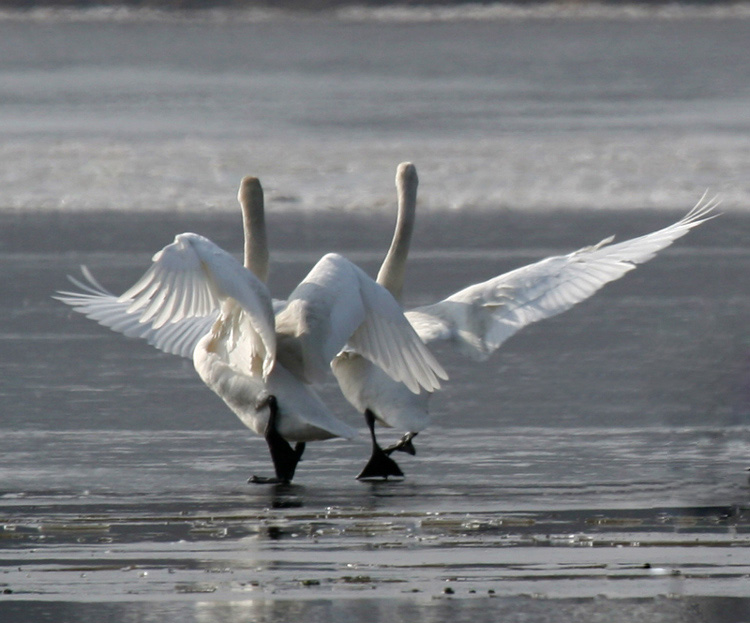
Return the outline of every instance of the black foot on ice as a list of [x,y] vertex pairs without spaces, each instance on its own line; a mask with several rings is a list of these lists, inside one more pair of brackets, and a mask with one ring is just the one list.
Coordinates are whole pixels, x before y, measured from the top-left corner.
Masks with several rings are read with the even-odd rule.
[[274,463],[274,467],[277,475],[274,477],[269,477],[254,475],[248,479],[248,483],[255,484],[288,484],[292,481],[296,468],[297,464],[301,458],[305,445],[304,443],[297,443],[293,450],[286,440],[282,439],[286,447],[282,444],[276,445],[272,448],[269,442],[269,447]]
[[400,451],[415,456],[416,454],[416,450],[412,442],[413,438],[419,433],[410,432],[405,434],[399,442],[384,449],[385,453],[390,456],[394,451]]
[[270,414],[265,433],[265,437],[275,469],[276,477],[270,477],[252,476],[247,482],[255,484],[287,484],[292,481],[297,465],[301,458],[305,448],[305,443],[299,442],[292,448],[288,441],[281,436],[277,429],[276,423],[278,416],[278,406],[275,396],[271,395],[268,399],[268,405],[270,409]]
[[383,449],[378,446],[373,449],[372,456],[357,478],[361,480],[372,479],[387,479],[390,477],[404,478],[404,475],[396,462],[388,456]]
[[[387,479],[390,477],[404,478],[404,475],[396,462],[389,457],[390,452],[383,450],[378,443],[376,437],[374,428],[375,424],[375,416],[369,409],[365,411],[365,419],[371,434],[372,444],[372,454],[367,464],[356,478],[361,480],[370,479]],[[395,450],[395,446],[391,452]]]
[[288,480],[287,482],[281,481],[276,477],[268,477],[264,476],[252,475],[247,482],[251,484],[288,484]]

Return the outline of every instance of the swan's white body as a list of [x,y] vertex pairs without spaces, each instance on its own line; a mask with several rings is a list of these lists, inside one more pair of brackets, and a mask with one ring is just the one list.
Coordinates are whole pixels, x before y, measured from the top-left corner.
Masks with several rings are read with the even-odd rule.
[[[393,382],[354,349],[348,348],[332,361],[331,367],[345,398],[362,414],[369,410],[381,424],[414,432],[420,431],[430,423],[428,405],[431,391],[409,392],[402,384]],[[397,221],[391,244],[377,277],[377,282],[390,291],[397,300],[401,303],[408,253],[415,219],[418,179],[415,166],[410,163],[402,163],[397,167],[396,182],[398,201]]]
[[402,383],[413,388],[439,386],[435,371],[426,361],[431,357],[409,326],[395,301],[359,269],[341,256],[329,254],[320,261],[290,296],[285,306],[276,317],[276,363],[267,376],[249,372],[242,354],[242,329],[234,336],[233,322],[221,323],[221,332],[213,331],[198,341],[193,357],[196,369],[202,379],[238,415],[245,425],[261,435],[266,428],[269,412],[267,408],[257,409],[265,394],[277,396],[280,413],[278,432],[289,441],[313,441],[337,436],[350,438],[356,434],[354,430],[333,416],[309,385],[324,380],[332,359],[348,342],[367,353]]
[[[342,256],[331,254],[324,256],[294,291],[276,318],[269,292],[263,282],[267,271],[267,249],[250,249],[246,243],[246,267],[203,236],[185,232],[154,256],[154,263],[135,285],[118,298],[107,291],[84,268],[85,283],[71,279],[83,292],[60,292],[56,298],[105,326],[129,336],[142,338],[163,351],[191,357],[202,380],[225,401],[245,425],[261,435],[266,431],[270,414],[267,398],[275,395],[278,405],[277,431],[288,441],[306,441],[355,436],[357,431],[334,417],[308,384],[321,379],[333,358],[347,343],[382,368],[397,382],[413,391],[437,389],[444,372],[405,318],[399,305],[387,291]],[[253,239],[257,246],[265,246],[265,229],[258,226],[258,215],[247,212],[262,210],[262,193],[259,206],[248,199],[253,189],[246,185],[255,178],[246,178],[239,193],[245,216],[246,241]],[[253,218],[263,237],[247,231]]]
[[430,425],[429,400],[433,392],[423,391],[416,393],[411,392],[402,384],[395,382],[355,351],[345,350],[332,363],[332,369],[342,392],[347,400],[358,412],[363,413],[369,410],[380,424],[416,433]]
[[[486,360],[504,341],[529,324],[561,313],[591,296],[607,283],[618,279],[706,220],[717,203],[703,197],[688,214],[676,223],[649,234],[613,245],[612,238],[563,256],[550,257],[458,291],[442,301],[406,312],[406,317],[426,344],[443,341],[453,344],[460,352],[477,361]],[[360,412],[371,411],[383,425],[418,432],[430,423],[428,405],[431,391],[414,394],[370,364],[360,353],[348,349],[332,363],[332,369],[347,400]],[[398,168],[396,183],[399,193],[399,213],[393,241],[377,280],[400,299],[412,227],[415,215],[417,178],[413,165],[404,162]]]

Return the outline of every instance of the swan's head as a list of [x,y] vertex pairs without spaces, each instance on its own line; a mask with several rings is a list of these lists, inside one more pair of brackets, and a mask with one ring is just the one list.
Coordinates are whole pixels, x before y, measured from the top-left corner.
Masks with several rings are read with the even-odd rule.
[[397,166],[396,181],[396,186],[400,188],[407,186],[416,186],[418,183],[418,178],[416,168],[411,162],[403,162]]
[[242,179],[238,193],[238,201],[243,207],[261,204],[262,206],[263,198],[263,193],[259,178],[251,176],[247,176]]

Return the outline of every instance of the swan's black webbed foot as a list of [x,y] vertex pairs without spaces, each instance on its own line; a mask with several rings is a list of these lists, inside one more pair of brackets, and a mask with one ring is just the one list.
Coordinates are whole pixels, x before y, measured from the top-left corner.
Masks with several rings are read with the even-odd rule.
[[402,478],[404,475],[396,462],[387,455],[390,454],[383,450],[377,442],[374,429],[375,421],[375,416],[369,409],[365,411],[365,418],[371,435],[372,443],[372,454],[368,462],[356,479],[386,479],[391,476]]
[[369,461],[356,479],[386,479],[391,476],[401,478],[405,476],[396,462],[392,459],[379,447],[374,448]]
[[276,423],[278,416],[278,404],[275,396],[269,394],[267,401],[270,411],[269,419],[265,432],[265,437],[275,469],[276,477],[268,477],[252,476],[247,482],[255,484],[289,484],[293,478],[297,465],[301,458],[305,448],[305,443],[299,442],[292,448],[288,441],[282,437],[277,428]]
[[253,475],[246,481],[251,484],[288,484],[290,483],[281,481],[276,477],[269,477]]
[[409,432],[404,435],[400,441],[384,449],[385,453],[390,456],[394,451],[400,451],[415,456],[416,454],[416,450],[412,442],[413,438],[419,433],[416,432]]

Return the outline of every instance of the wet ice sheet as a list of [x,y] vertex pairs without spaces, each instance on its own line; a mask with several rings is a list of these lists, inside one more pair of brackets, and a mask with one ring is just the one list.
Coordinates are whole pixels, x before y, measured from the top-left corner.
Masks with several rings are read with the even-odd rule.
[[[15,433],[2,437],[1,558],[0,583],[11,592],[5,599],[72,599],[76,600],[193,599],[210,594],[212,599],[355,597],[508,596],[530,594],[558,597],[689,595],[746,596],[750,565],[750,515],[747,509],[747,482],[740,475],[750,447],[750,430],[555,430],[511,429],[501,437],[486,429],[423,437],[422,457],[401,462],[411,474],[407,481],[372,484],[355,482],[352,469],[362,457],[362,446],[317,444],[300,467],[297,485],[265,487],[244,484],[250,469],[267,468],[262,441],[247,442],[235,433],[149,432]],[[33,448],[47,449],[43,466],[34,451],[14,452],[13,447]],[[77,464],[54,459],[79,456]],[[248,463],[247,447],[259,459]],[[717,487],[717,472],[725,474]]]
[[[397,456],[409,479],[383,487],[354,482],[370,451],[363,435],[353,442],[339,440],[309,445],[294,482],[302,487],[300,505],[316,507],[360,505],[372,509],[384,504],[386,513],[408,508],[418,512],[513,512],[607,508],[631,509],[665,507],[687,508],[744,505],[748,492],[745,470],[750,452],[750,431],[747,427],[713,428],[513,428],[489,429],[428,430],[417,436],[418,457]],[[139,431],[117,430],[75,431],[5,431],[0,442],[0,480],[5,508],[46,505],[69,498],[84,507],[103,502],[116,505],[116,497],[185,502],[222,499],[256,508],[274,505],[273,488],[243,486],[250,474],[272,470],[264,440],[243,429],[233,431]]]
[[[0,579],[4,609],[26,622],[47,602],[51,620],[79,620],[86,611],[98,622],[103,611],[122,621],[136,612],[145,620],[235,620],[254,616],[283,621],[301,613],[336,621],[372,613],[398,621],[443,621],[448,607],[456,620],[494,620],[494,613],[535,612],[535,620],[560,620],[552,614],[588,612],[615,621],[636,610],[650,620],[729,620],[717,614],[748,597],[747,459],[750,448],[747,329],[750,220],[728,213],[694,232],[673,248],[566,314],[524,330],[486,364],[467,363],[444,349],[438,353],[453,378],[433,404],[435,423],[417,438],[418,456],[398,458],[408,479],[376,486],[354,481],[369,452],[366,440],[310,444],[292,488],[250,487],[246,477],[271,471],[267,449],[199,382],[190,362],[163,355],[78,317],[49,297],[82,262],[117,292],[142,273],[152,253],[180,231],[198,230],[232,251],[241,249],[239,215],[205,218],[164,213],[152,215],[69,215],[43,220],[36,215],[4,215],[1,230],[6,279],[0,283],[4,322],[0,344],[0,525]],[[409,303],[426,303],[477,280],[555,253],[567,252],[616,232],[621,240],[671,223],[666,215],[619,213],[421,215],[408,280]],[[316,215],[315,224],[269,211],[274,289],[283,296],[324,250],[342,250],[373,272],[390,237],[391,220],[336,214]],[[330,383],[321,389],[336,413],[363,428]],[[383,431],[388,443],[402,431]],[[118,599],[132,605],[117,611]]]

